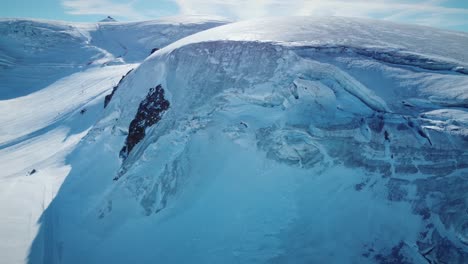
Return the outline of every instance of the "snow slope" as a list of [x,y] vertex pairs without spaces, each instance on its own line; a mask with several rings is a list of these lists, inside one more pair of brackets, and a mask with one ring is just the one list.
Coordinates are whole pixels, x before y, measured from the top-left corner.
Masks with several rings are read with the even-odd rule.
[[[29,252],[28,263],[411,263],[464,263],[468,256],[468,161],[467,96],[468,92],[467,59],[468,34],[364,19],[290,17],[237,22],[200,32],[179,40],[155,52],[119,82],[107,107],[81,141],[75,145],[72,137],[63,144],[67,178],[41,218],[40,227]],[[13,146],[18,154],[7,152],[2,159],[17,160],[38,142],[22,140]],[[115,63],[132,62],[139,52],[119,53],[113,42],[102,46],[112,54],[123,54]],[[92,85],[94,76],[105,79],[105,67],[96,72],[84,71]],[[63,132],[53,130],[58,134],[43,134],[60,140]],[[129,69],[121,65],[119,74],[114,76],[120,76]],[[131,32],[126,25],[117,30]],[[138,143],[128,151],[131,142]]]
[[[361,19],[339,18],[282,18],[238,22],[204,31],[180,40],[154,53],[122,81],[100,120],[68,158],[72,168],[57,196],[44,214],[41,231],[34,242],[29,260],[33,263],[151,263],[155,261],[167,263],[463,263],[468,257],[467,173],[468,163],[468,137],[466,124],[468,81],[466,73],[468,34]],[[127,143],[140,137],[145,135],[128,154],[121,155]],[[152,98],[160,85],[164,90],[152,104],[146,98]],[[162,106],[167,101],[170,109]]]
[[[2,214],[0,218],[0,249],[1,263],[22,263],[27,262],[30,246],[39,229],[38,221],[43,212],[54,198],[61,184],[72,168],[67,160],[69,155],[103,112],[104,98],[127,72],[149,55],[153,44],[162,47],[179,38],[225,22],[201,18],[171,19],[134,23],[114,23],[102,29],[99,24],[73,24],[64,22],[11,19],[0,20],[0,122],[0,210]],[[129,30],[133,31],[124,44],[136,51],[131,63],[127,62],[127,57],[114,54],[115,50],[106,50],[107,46],[112,48],[119,35]],[[169,35],[163,35],[172,32],[177,33]]]
[[117,23],[72,23],[56,21],[13,19],[0,19],[0,77],[1,82],[0,99],[9,99],[23,96],[48,86],[58,79],[93,66],[113,64],[134,63],[140,62],[149,55],[153,48],[161,48],[176,40],[203,30],[227,23],[226,21],[194,16],[196,17],[180,18],[176,17],[142,22]]
[[[104,96],[126,71],[134,65],[120,65],[116,66],[90,68],[83,72],[73,74],[54,83],[48,87],[26,96],[0,102],[1,120],[2,127],[1,132],[0,162],[2,166],[0,177],[1,184],[0,209],[3,215],[0,219],[0,233],[9,239],[2,240],[0,247],[2,259],[8,263],[21,263],[26,258],[30,244],[38,230],[37,221],[57,192],[61,184],[70,170],[70,166],[66,161],[67,155],[72,151],[94,123],[102,111]],[[31,174],[34,169],[36,173]]]

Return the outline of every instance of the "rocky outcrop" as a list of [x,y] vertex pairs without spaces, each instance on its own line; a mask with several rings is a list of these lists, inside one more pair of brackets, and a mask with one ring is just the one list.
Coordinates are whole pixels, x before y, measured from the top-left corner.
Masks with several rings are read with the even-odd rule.
[[132,69],[129,71],[123,76],[122,77],[116,86],[113,87],[111,94],[105,96],[104,105],[104,107],[105,109],[110,102],[114,94],[125,78],[127,76],[134,70]]
[[165,99],[164,94],[164,90],[161,85],[157,85],[155,88],[151,88],[145,98],[140,104],[134,119],[131,122],[129,128],[129,132],[124,146],[120,152],[120,157],[125,159],[131,151],[145,136],[145,129],[157,123],[161,118],[164,112],[168,109],[170,104],[168,100]]

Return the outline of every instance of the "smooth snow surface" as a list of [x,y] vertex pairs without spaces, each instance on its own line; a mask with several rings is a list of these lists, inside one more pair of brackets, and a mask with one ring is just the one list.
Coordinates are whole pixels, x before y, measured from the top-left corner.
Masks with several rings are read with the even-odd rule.
[[[467,33],[434,29],[429,27],[397,24],[382,21],[351,18],[332,17],[328,18],[302,17],[289,17],[287,18],[277,18],[252,20],[233,23],[196,34],[170,45],[169,50],[188,44],[212,41],[250,41],[271,42],[289,46],[333,48],[353,48],[369,52],[378,51],[384,54],[373,54],[383,57],[392,51],[398,55],[411,54],[417,59],[418,55],[443,62],[458,64],[466,69],[468,57],[466,46],[468,42],[468,37]],[[388,60],[400,58],[387,58]]]
[[[291,17],[237,22],[208,29],[215,24],[191,23],[192,18],[170,18],[149,22],[73,25],[87,41],[81,59],[92,61],[47,84],[27,92],[5,89],[0,106],[2,113],[14,112],[0,116],[1,131],[0,160],[2,166],[0,209],[10,217],[0,219],[0,233],[12,238],[1,244],[0,253],[11,263],[322,263],[465,263],[468,258],[468,70],[468,34],[364,19]],[[26,79],[28,75],[12,75],[17,69],[12,52],[0,54],[5,69],[4,82]],[[125,142],[136,133],[146,135],[127,155],[121,155]],[[144,100],[159,84],[164,90],[163,99],[151,103]],[[63,32],[64,24],[47,24],[50,32]],[[11,38],[0,39],[0,44],[22,38],[20,33],[11,33]],[[191,30],[198,32],[181,39],[174,35]],[[112,98],[104,110],[103,99],[112,89]],[[168,111],[157,112],[166,108],[156,102],[170,102]],[[43,59],[28,55],[39,65]],[[156,111],[161,119],[156,120],[150,110]],[[160,49],[150,55],[151,48]]]

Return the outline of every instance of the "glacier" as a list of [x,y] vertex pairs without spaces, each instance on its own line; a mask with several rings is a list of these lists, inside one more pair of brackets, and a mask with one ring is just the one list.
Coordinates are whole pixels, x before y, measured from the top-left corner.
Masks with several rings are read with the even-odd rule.
[[[73,23],[57,21],[16,19],[0,19],[0,124],[0,209],[2,213],[0,219],[0,254],[2,263],[26,263],[32,242],[40,226],[38,220],[56,194],[71,167],[65,160],[101,115],[104,98],[123,76],[148,56],[154,47],[162,47],[178,39],[202,30],[227,23],[223,20],[200,17],[171,17],[151,21],[123,23]],[[134,35],[125,41],[124,35],[130,32]],[[131,50],[126,55],[124,47]]]
[[[62,181],[43,212],[26,261],[30,263],[426,263],[465,263],[468,258],[468,70],[468,33],[364,19],[344,18],[284,17],[199,25],[185,36],[163,41],[165,33],[152,22],[98,24],[104,33],[86,33],[88,40],[81,65],[91,57],[97,59],[44,88],[26,95],[3,91],[6,100],[0,102],[0,110],[28,108],[27,103],[51,104],[55,101],[36,101],[56,93],[62,111],[70,114],[57,119],[47,110],[3,116],[1,160],[4,164],[26,158],[34,159],[42,137],[53,156],[33,166],[8,166],[6,179],[14,179],[36,167],[43,166],[30,179],[53,175],[52,169],[60,170]],[[84,87],[93,92],[83,97],[78,87]],[[6,72],[0,79],[21,78]],[[19,70],[5,62],[8,71]],[[92,25],[74,26],[82,31]],[[1,61],[11,61],[7,52]]]

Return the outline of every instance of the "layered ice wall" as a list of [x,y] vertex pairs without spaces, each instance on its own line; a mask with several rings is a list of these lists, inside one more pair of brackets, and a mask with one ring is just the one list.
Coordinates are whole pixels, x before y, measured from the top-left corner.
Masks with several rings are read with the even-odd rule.
[[[30,257],[31,263],[153,263],[404,263],[464,263],[468,257],[468,145],[467,112],[468,78],[466,70],[468,34],[367,20],[340,18],[283,18],[239,22],[205,31],[180,40],[156,52],[123,80],[106,109],[103,117],[69,158],[72,170],[57,196],[44,215],[42,229],[33,246]],[[119,154],[137,121],[145,136],[123,156]],[[148,122],[146,112],[141,112],[142,105],[147,109],[159,109],[156,122]],[[164,100],[155,100],[147,107],[156,86],[164,90]]]

